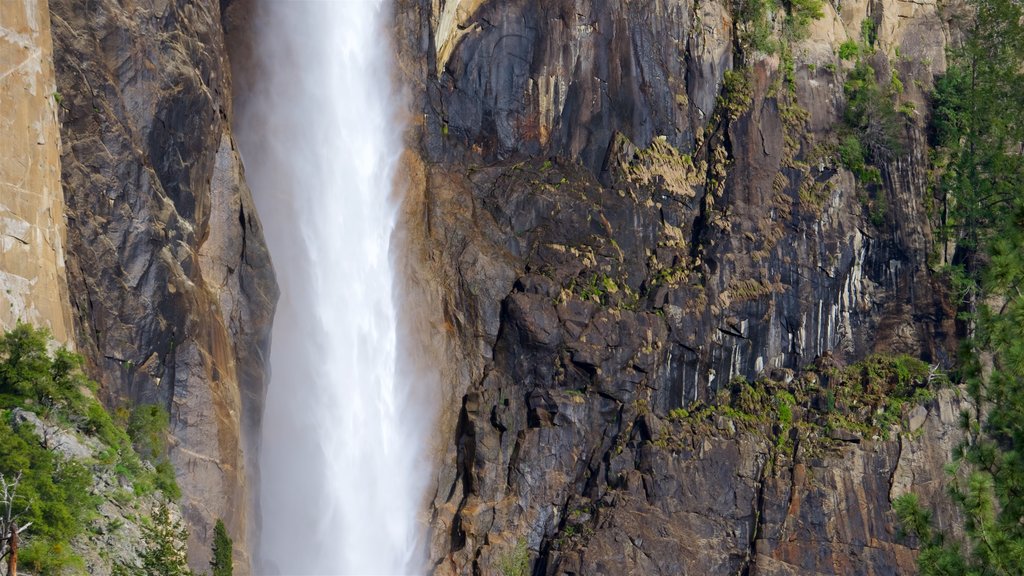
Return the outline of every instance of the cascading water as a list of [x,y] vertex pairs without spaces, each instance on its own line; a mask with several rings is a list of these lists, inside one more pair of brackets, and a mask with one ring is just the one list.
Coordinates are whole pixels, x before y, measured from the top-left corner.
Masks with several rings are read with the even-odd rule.
[[417,518],[425,478],[423,429],[416,426],[415,407],[405,407],[410,382],[396,382],[398,342],[391,240],[399,209],[392,178],[403,145],[391,77],[391,47],[385,27],[388,11],[383,0],[313,1],[260,0],[253,32],[256,69],[249,94],[243,95],[236,124],[247,175],[260,212],[281,292],[273,330],[270,384],[266,401],[260,452],[260,531],[256,569],[258,574],[411,574],[422,570]]

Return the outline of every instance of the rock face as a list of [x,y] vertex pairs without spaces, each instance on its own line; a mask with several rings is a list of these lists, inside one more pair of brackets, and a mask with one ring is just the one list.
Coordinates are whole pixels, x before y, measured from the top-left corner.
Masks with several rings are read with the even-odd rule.
[[[447,368],[448,396],[462,399],[442,412],[441,438],[455,440],[441,448],[432,509],[431,564],[436,574],[493,573],[525,542],[534,573],[753,574],[882,574],[913,571],[913,543],[897,539],[890,499],[907,490],[934,495],[956,434],[950,412],[933,403],[910,421],[917,434],[873,440],[835,429],[829,451],[812,456],[795,452],[774,466],[770,443],[741,431],[694,429],[683,442],[664,447],[652,429],[673,409],[713,400],[735,377],[764,378],[819,362],[852,363],[871,353],[908,354],[945,366],[953,348],[953,312],[942,283],[927,265],[933,245],[927,195],[926,92],[944,65],[945,40],[954,34],[935,4],[898,2],[823,4],[824,17],[810,25],[806,37],[769,56],[740,45],[744,27],[727,4],[664,0],[519,2],[404,0],[396,11],[401,70],[421,119],[408,138],[412,215],[427,247],[420,275],[446,348],[436,353]],[[878,36],[865,57],[885,84],[894,70],[901,81],[898,145],[877,160],[880,184],[858,179],[839,159],[846,96],[842,85],[854,66],[836,55],[842,41],[860,41],[865,18]],[[934,499],[939,517],[948,522],[953,512]]]
[[68,216],[68,278],[78,346],[90,363],[92,376],[101,383],[107,405],[158,403],[170,408],[172,435],[171,455],[183,494],[182,510],[190,529],[190,560],[196,570],[207,567],[214,522],[222,517],[236,545],[235,573],[248,574],[249,491],[247,477],[256,448],[248,444],[258,426],[264,393],[264,356],[276,292],[268,254],[231,133],[230,73],[221,25],[219,1],[87,2],[56,0],[50,3],[63,138],[61,164]]
[[4,2],[0,22],[0,139],[3,147],[0,156],[0,309],[0,330],[11,329],[18,320],[49,328],[56,341],[70,344],[71,318],[68,300],[64,255],[65,233],[64,203],[59,170],[60,136],[57,120],[57,109],[63,100],[55,85],[49,17],[47,3],[40,0],[13,0]]
[[[679,422],[674,409],[713,401],[737,377],[799,383],[816,376],[804,366],[851,363],[873,352],[911,354],[943,366],[952,350],[953,314],[941,282],[928,266],[933,243],[927,208],[926,92],[943,64],[953,18],[928,0],[826,3],[804,39],[771,56],[742,47],[743,24],[728,3],[681,0],[396,0],[396,48],[415,114],[404,162],[408,280],[422,291],[414,332],[440,335],[416,353],[435,356],[444,380],[435,491],[431,496],[431,566],[437,574],[494,573],[525,545],[534,574],[885,574],[912,571],[915,544],[898,538],[889,505],[898,494],[916,491],[949,523],[953,513],[939,504],[944,462],[956,440],[957,401],[948,394],[905,414],[906,430],[886,440],[841,427],[827,430],[825,450],[799,448],[810,437],[740,426],[728,417]],[[3,131],[14,148],[0,160],[0,269],[5,276],[0,324],[20,317],[48,323],[59,338],[72,332],[110,404],[157,402],[171,407],[174,461],[183,491],[194,567],[205,568],[213,522],[223,517],[235,542],[237,573],[247,573],[250,472],[263,395],[265,347],[277,289],[231,131],[231,82],[221,6],[244,22],[245,2],[162,0],[135,2],[54,0],[49,4],[57,88],[48,74],[46,8],[26,0],[5,3],[0,41]],[[900,146],[878,161],[880,184],[859,179],[838,160],[846,80],[854,65],[836,56],[841,42],[860,39],[865,17],[878,35],[870,60],[881,83],[901,79]],[[66,244],[70,315],[62,303],[62,209],[67,213]],[[55,174],[59,112],[64,209]]]

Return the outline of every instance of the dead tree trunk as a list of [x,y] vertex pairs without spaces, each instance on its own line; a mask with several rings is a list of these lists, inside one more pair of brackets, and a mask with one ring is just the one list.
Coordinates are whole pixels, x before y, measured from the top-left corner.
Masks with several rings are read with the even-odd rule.
[[9,540],[8,576],[17,576],[17,557],[19,538],[17,524],[12,521],[11,526]]

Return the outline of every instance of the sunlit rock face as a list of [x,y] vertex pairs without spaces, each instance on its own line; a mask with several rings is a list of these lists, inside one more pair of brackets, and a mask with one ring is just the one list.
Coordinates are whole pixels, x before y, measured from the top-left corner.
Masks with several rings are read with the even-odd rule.
[[11,329],[19,320],[48,328],[55,340],[72,346],[70,305],[68,301],[64,253],[65,236],[64,200],[60,179],[60,136],[57,119],[57,111],[63,99],[56,86],[47,2],[38,0],[14,0],[4,3],[0,31],[0,134],[3,152],[0,156],[0,330]]
[[239,95],[238,129],[249,182],[253,187],[282,290],[273,330],[272,372],[261,436],[259,573],[266,574],[412,574],[425,570],[420,512],[430,471],[424,452],[429,442],[430,405],[412,402],[425,382],[404,353],[398,309],[404,296],[395,269],[404,259],[393,239],[402,196],[394,185],[402,143],[401,102],[391,81],[390,6],[387,2],[264,2],[251,4],[249,93]]

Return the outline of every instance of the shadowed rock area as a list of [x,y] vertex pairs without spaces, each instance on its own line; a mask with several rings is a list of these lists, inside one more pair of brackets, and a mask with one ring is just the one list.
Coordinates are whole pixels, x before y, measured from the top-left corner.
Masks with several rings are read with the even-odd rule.
[[251,505],[247,474],[256,448],[248,444],[258,426],[264,394],[265,353],[277,290],[259,222],[231,135],[231,82],[218,2],[82,2],[57,0],[50,4],[58,89],[62,96],[62,176],[68,211],[68,277],[78,344],[109,405],[156,403],[170,408],[172,440],[171,457],[183,495],[183,512],[190,531],[190,561],[194,569],[207,569],[214,521],[222,517],[235,540],[236,573],[248,574],[248,535]]

